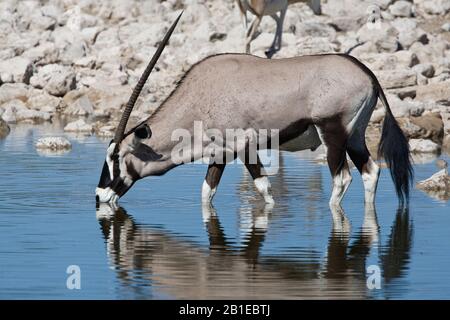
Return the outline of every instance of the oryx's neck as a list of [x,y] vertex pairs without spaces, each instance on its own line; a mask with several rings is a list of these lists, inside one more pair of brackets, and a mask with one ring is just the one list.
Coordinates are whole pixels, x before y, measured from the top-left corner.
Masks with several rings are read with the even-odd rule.
[[[189,103],[180,101],[179,97],[176,97],[177,93],[174,93],[171,97],[164,102],[158,109],[147,121],[152,131],[152,136],[148,143],[156,152],[163,155],[164,159],[170,159],[173,148],[179,143],[179,139],[178,139],[180,131],[193,135],[193,124],[195,120],[195,116],[193,113]],[[192,112],[187,112],[189,108]]]

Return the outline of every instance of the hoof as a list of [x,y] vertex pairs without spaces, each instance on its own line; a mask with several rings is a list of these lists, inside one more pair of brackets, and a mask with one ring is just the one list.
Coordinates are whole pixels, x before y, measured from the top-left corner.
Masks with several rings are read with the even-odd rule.
[[271,59],[274,54],[274,52],[270,50],[266,50],[265,53],[266,57],[269,59]]

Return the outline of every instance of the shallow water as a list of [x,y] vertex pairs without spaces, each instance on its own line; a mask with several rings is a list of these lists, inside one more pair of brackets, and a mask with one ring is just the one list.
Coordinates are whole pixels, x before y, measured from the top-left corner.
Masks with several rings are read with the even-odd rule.
[[[316,163],[307,152],[282,154],[283,169],[271,178],[276,204],[272,207],[265,206],[255,192],[250,178],[239,164],[227,166],[214,202],[214,209],[200,206],[200,190],[206,170],[206,165],[192,164],[176,168],[164,176],[142,180],[119,202],[122,207],[113,210],[107,205],[96,210],[94,193],[108,141],[90,137],[67,136],[74,143],[71,152],[62,155],[50,156],[37,153],[33,145],[42,135],[64,135],[57,126],[14,126],[10,136],[0,142],[0,276],[0,298],[123,299],[218,298],[356,298],[385,299],[450,298],[449,203],[436,200],[417,190],[413,189],[409,211],[397,211],[397,200],[388,171],[382,169],[375,208],[364,207],[362,183],[358,171],[352,170],[353,180],[343,204],[344,212],[331,212],[327,205],[331,190],[331,180],[327,167]],[[81,289],[68,290],[66,268],[75,264],[81,269]],[[414,166],[417,180],[426,178],[437,171],[433,162]],[[373,266],[381,271],[381,289],[368,289],[366,281]]]

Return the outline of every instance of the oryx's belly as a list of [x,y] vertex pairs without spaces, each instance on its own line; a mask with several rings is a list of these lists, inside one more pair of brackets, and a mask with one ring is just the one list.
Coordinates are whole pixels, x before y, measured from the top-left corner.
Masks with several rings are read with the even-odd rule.
[[288,141],[280,146],[280,150],[290,151],[294,152],[295,151],[307,150],[308,149],[314,150],[321,145],[321,141],[317,131],[314,125],[310,125],[306,131],[302,134],[293,139]]

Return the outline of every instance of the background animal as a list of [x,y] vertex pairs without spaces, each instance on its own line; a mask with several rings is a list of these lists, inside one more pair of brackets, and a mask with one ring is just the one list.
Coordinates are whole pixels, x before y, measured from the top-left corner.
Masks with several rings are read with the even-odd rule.
[[[299,2],[307,2],[317,16],[321,14],[321,7],[320,0],[236,0],[243,20],[244,27],[246,31],[246,37],[245,52],[250,54],[250,46],[251,42],[255,37],[256,32],[263,16],[270,16],[276,21],[276,31],[274,39],[270,48],[265,53],[268,58],[271,58],[275,53],[281,49],[283,24],[288,5]],[[251,12],[254,16],[252,22],[248,26],[247,15],[247,11]]]

